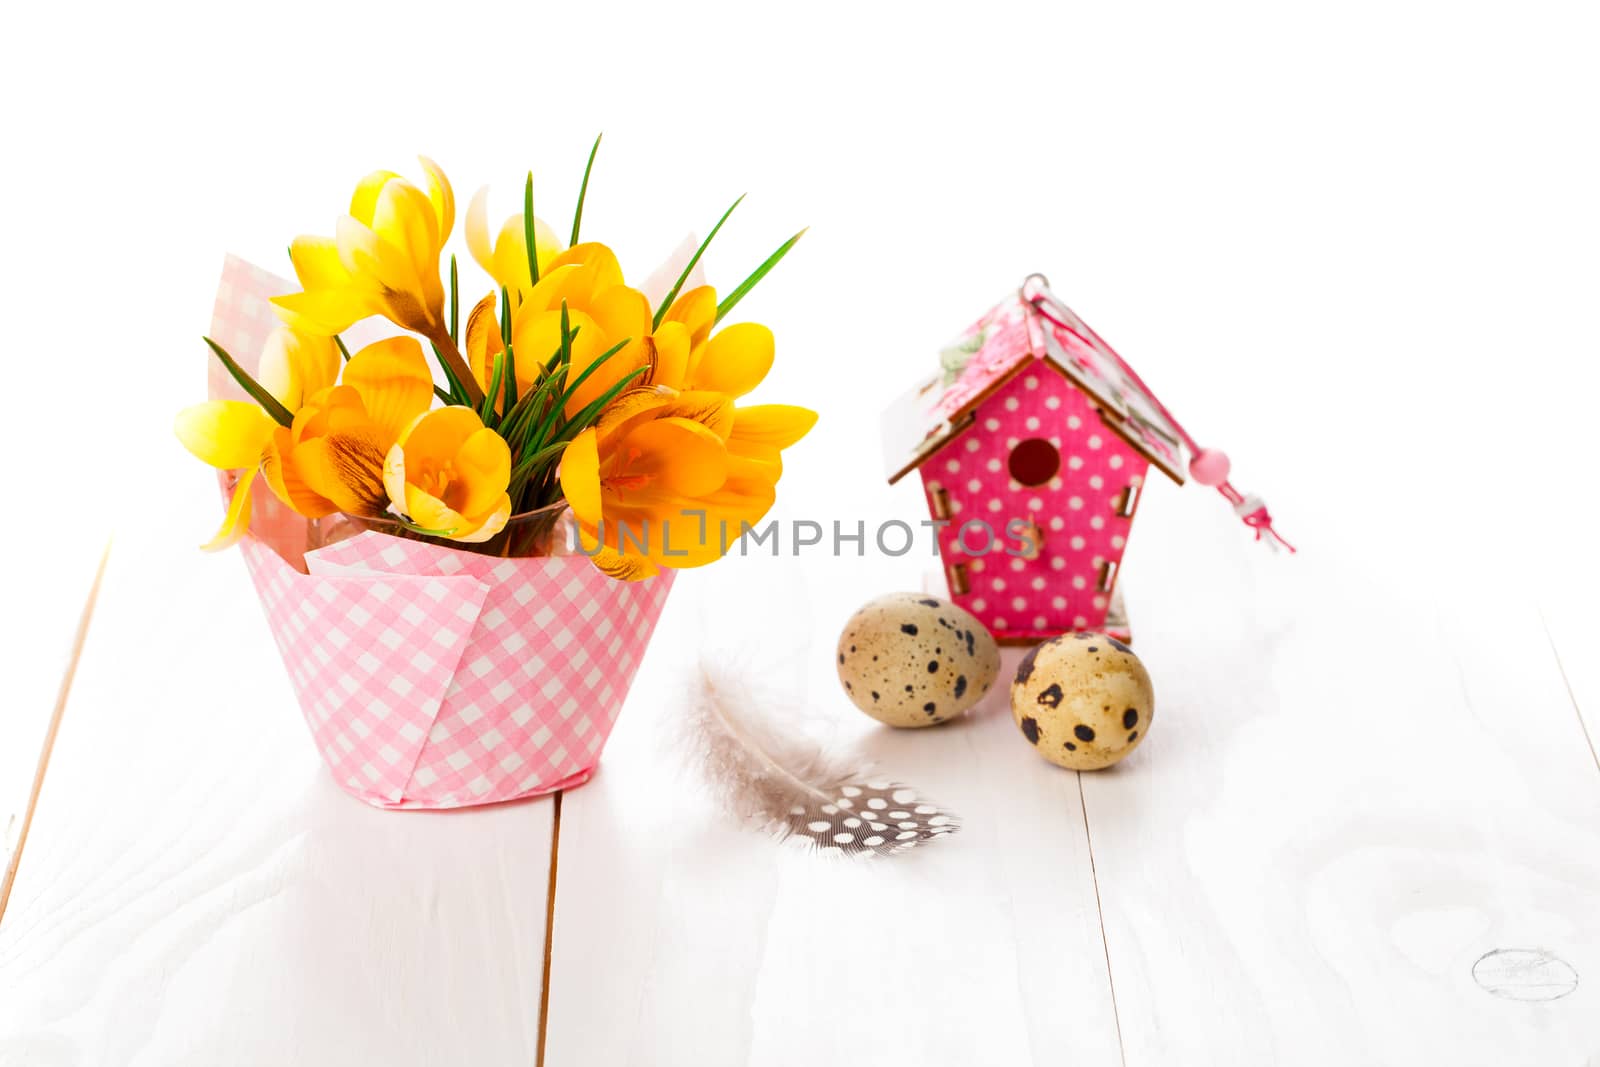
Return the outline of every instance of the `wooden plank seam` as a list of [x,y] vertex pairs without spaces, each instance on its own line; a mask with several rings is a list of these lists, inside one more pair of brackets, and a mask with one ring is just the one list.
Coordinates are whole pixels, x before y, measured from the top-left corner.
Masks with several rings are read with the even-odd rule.
[[0,921],[4,917],[27,840],[31,824],[84,645],[111,549],[109,540],[102,552],[94,579],[82,610],[50,720],[48,724],[13,850],[7,860],[0,884]]

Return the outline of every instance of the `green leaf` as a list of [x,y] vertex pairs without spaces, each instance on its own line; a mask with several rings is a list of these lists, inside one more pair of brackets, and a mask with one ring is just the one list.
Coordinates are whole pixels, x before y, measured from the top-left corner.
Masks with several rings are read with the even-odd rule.
[[566,300],[562,300],[560,319],[561,338],[560,355],[560,363],[569,367],[571,363],[571,342],[576,333],[571,330],[570,323],[569,310]]
[[533,209],[533,177],[530,170],[526,179],[524,205],[524,229],[531,280],[533,284],[538,284],[540,277],[535,237],[536,231]]
[[431,529],[417,525],[405,516],[396,516],[395,518],[398,524],[407,531],[427,536],[448,538],[454,534],[457,528],[439,529]]
[[742,194],[727,210],[712,229],[691,258],[672,287],[655,312],[653,320],[653,328],[659,328],[666,313],[712,240],[731,214],[739,205],[747,194]]
[[[545,445],[549,433],[549,429],[564,412],[567,404],[582,385],[608,361],[628,344],[630,340],[626,339],[609,349],[594,361],[565,388],[557,402],[552,406],[551,413],[540,433],[534,438],[538,446]],[[649,369],[639,368],[640,373]]]
[[345,362],[349,361],[351,357],[351,353],[340,336],[336,334],[333,339],[341,354]]
[[532,432],[536,426],[535,420],[542,418],[545,413],[543,405],[552,395],[557,387],[557,379],[552,375],[545,375],[535,389],[524,397],[503,424],[505,428],[502,434],[511,448],[513,455],[522,455],[532,439]]
[[436,361],[440,365],[449,386],[449,403],[468,406],[467,395],[462,384],[454,373],[449,362],[444,359],[436,343],[430,342]]
[[450,261],[450,325],[449,330],[452,341],[459,346],[460,342],[459,327],[459,308],[458,273],[456,256],[452,253]]
[[497,354],[495,358],[491,381],[478,412],[480,419],[487,426],[493,427],[495,402],[500,394],[505,366],[504,354]]
[[556,406],[557,410],[564,410],[567,403],[581,386],[608,361],[630,343],[630,339],[625,339],[610,348],[586,368],[564,390]]
[[603,135],[598,135],[591,149],[585,169],[577,202],[569,243],[569,247],[578,244],[581,223],[588,185],[592,169]]
[[518,398],[518,386],[515,371],[516,367],[513,346],[507,344],[503,351],[506,365],[505,382],[505,398],[503,410],[509,412],[516,405]]
[[585,407],[576,415],[563,424],[552,439],[551,443],[568,440],[589,427],[606,406],[626,389],[630,387],[634,379],[648,371],[649,367],[640,367],[631,371],[611,387],[599,398]]
[[292,413],[244,370],[223,348],[209,337],[203,339],[237,383],[280,425],[287,427],[292,425],[293,417]]
[[523,460],[513,472],[512,478],[526,477],[543,465],[559,457],[566,449],[568,442],[565,441],[542,448],[537,452]]
[[772,270],[806,233],[807,229],[803,229],[787,241],[765,261],[718,305],[716,321],[719,322]]

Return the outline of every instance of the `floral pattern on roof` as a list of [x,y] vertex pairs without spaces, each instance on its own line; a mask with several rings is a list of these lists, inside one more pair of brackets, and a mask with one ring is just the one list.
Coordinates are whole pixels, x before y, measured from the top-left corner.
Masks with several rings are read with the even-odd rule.
[[1102,411],[1107,425],[1176,482],[1183,483],[1188,460],[1182,438],[1163,408],[1129,366],[1034,275],[1022,288],[1008,295],[940,352],[939,373],[919,383],[884,414],[883,435],[890,482],[913,469],[960,428],[971,413],[1025,363],[1042,359],[1084,391]]

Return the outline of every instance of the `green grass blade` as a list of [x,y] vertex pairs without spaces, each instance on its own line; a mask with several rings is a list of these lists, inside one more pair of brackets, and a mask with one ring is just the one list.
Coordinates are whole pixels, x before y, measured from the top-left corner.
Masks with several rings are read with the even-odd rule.
[[579,244],[579,235],[587,190],[594,162],[603,137],[603,133],[598,135],[591,149],[581,183],[568,247]]
[[659,328],[664,317],[679,293],[682,287],[716,234],[746,196],[742,194],[727,210],[712,229],[691,258],[675,283],[655,312],[653,319],[653,328]]
[[349,361],[351,357],[351,353],[340,336],[335,334],[333,339],[345,362]]
[[606,406],[626,389],[631,387],[633,380],[648,371],[649,367],[640,367],[631,371],[611,387],[600,397],[564,423],[549,443],[564,442],[590,426]]
[[564,365],[570,366],[571,360],[571,342],[575,334],[571,329],[569,310],[566,300],[564,298],[561,305],[560,322],[561,338],[560,355],[560,362]]
[[536,231],[533,209],[533,177],[530,170],[526,179],[524,205],[524,229],[531,279],[533,284],[538,284],[540,277],[535,237]]
[[449,330],[452,341],[459,346],[460,342],[459,327],[459,288],[458,272],[456,256],[452,253],[450,261],[450,326]]
[[463,386],[454,373],[450,365],[442,356],[436,344],[430,342],[436,361],[441,368],[449,386],[449,398],[448,403],[459,405],[467,405],[466,393]]
[[737,287],[718,305],[716,321],[720,322],[789,252],[807,231],[803,229],[788,240]]
[[554,403],[548,416],[534,440],[540,447],[553,438],[550,430],[562,416],[567,404],[583,384],[607,362],[628,344],[630,340],[625,340],[613,346],[591,363],[570,385],[566,386],[558,400]]
[[410,532],[426,536],[448,538],[456,532],[456,527],[445,529],[436,529],[419,526],[406,517],[402,516],[396,516],[396,520],[400,526]]
[[223,348],[209,337],[203,339],[236,382],[262,407],[264,411],[280,425],[287,427],[293,424],[293,414],[244,370]]
[[520,402],[513,418],[507,420],[510,424],[505,437],[515,456],[524,453],[534,440],[534,433],[541,425],[546,413],[546,406],[558,386],[557,379],[552,375],[546,375],[535,390],[530,393]]
[[505,362],[502,354],[497,354],[494,363],[494,367],[489,387],[485,390],[485,395],[478,413],[481,421],[487,426],[492,428],[495,424],[493,420],[495,404],[500,395],[504,375]]
[[518,398],[518,385],[516,377],[516,371],[514,351],[512,346],[508,344],[504,350],[504,355],[506,368],[505,377],[505,398],[503,410],[509,412],[516,405]]

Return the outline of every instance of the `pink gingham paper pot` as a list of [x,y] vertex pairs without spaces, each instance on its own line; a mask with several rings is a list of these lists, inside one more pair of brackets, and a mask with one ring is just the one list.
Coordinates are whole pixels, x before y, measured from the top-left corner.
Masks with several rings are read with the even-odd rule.
[[[671,572],[637,583],[613,581],[580,556],[497,558],[371,531],[306,553],[308,523],[265,492],[257,481],[250,532],[240,546],[313,739],[339,786],[374,806],[403,809],[454,808],[533,796],[584,783],[596,766],[670,590]],[[230,256],[217,295],[212,337],[250,369],[275,321],[268,299],[291,288],[286,282]],[[232,381],[212,373],[211,395],[243,398]]]

